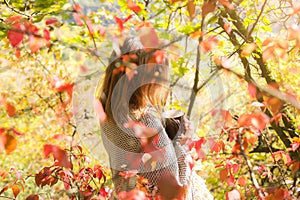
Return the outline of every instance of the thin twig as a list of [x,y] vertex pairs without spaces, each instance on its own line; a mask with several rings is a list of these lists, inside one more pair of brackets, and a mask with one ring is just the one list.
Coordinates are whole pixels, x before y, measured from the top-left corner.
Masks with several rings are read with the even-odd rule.
[[248,33],[247,36],[248,39],[249,35],[250,37],[255,28],[259,20],[262,15],[262,14],[264,11],[264,9],[267,3],[267,0],[265,0],[263,4],[261,9],[259,10],[261,10],[258,16],[251,29]]
[[7,0],[4,0],[5,5],[9,8],[14,12],[20,14],[29,18],[31,17],[31,16],[27,14],[16,9],[7,2]]
[[245,151],[242,140],[241,131],[238,131],[238,142],[240,146],[241,154],[245,160],[248,167],[248,170],[250,174],[251,179],[255,188],[255,189],[257,192],[260,198],[260,199],[264,199],[264,195],[260,188],[262,188],[259,185],[254,173],[252,164],[250,160],[245,153]]

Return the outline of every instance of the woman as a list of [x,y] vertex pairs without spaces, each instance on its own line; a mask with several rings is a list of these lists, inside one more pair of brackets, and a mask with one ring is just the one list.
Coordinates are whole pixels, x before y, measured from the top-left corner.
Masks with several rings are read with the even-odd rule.
[[160,50],[149,49],[145,50],[138,38],[130,38],[125,40],[120,49],[121,56],[117,56],[115,51],[111,56],[109,65],[106,71],[102,88],[100,100],[107,115],[107,120],[101,124],[101,134],[104,145],[109,156],[112,178],[115,188],[115,193],[118,194],[123,191],[129,191],[137,187],[142,190],[145,190],[148,195],[154,197],[160,195],[167,199],[172,199],[183,192],[177,191],[172,192],[172,188],[167,188],[165,184],[180,188],[186,193],[190,193],[183,199],[195,199],[191,190],[187,188],[189,184],[190,171],[188,165],[188,157],[185,148],[181,146],[179,141],[184,130],[173,141],[169,138],[165,130],[164,121],[161,114],[168,95],[168,79],[169,75],[168,66],[168,61],[164,53]]

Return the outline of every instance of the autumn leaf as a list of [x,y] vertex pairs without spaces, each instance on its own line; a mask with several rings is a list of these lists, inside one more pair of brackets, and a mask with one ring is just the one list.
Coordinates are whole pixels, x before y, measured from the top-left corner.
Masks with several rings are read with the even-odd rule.
[[9,117],[12,117],[16,115],[16,109],[11,103],[7,102],[6,103],[6,111]]
[[215,37],[213,36],[208,37],[206,40],[205,40],[201,42],[200,41],[199,48],[205,53],[207,53],[211,51],[217,44],[218,43],[218,39]]
[[256,86],[251,83],[248,83],[248,91],[251,97],[254,98],[256,97],[256,93],[257,91]]
[[191,22],[195,16],[195,12],[196,8],[194,1],[195,0],[188,0],[187,7],[188,12],[190,17]]
[[227,178],[228,172],[227,168],[223,168],[220,172],[219,174],[221,181],[225,181]]
[[48,26],[54,24],[55,24],[59,21],[55,18],[50,18],[52,19],[47,19],[45,22],[46,25]]
[[127,5],[129,9],[137,13],[139,13],[141,10],[140,6],[139,6],[134,2],[132,1],[134,0],[127,0]]
[[5,149],[7,154],[9,154],[16,149],[17,145],[17,140],[11,135],[7,134],[6,137]]
[[32,53],[34,53],[38,51],[40,49],[46,44],[46,40],[44,38],[33,36],[31,36],[33,35],[29,36],[29,47]]
[[20,191],[19,187],[15,184],[13,184],[11,188],[15,198],[17,197],[20,192]]
[[257,113],[248,114],[244,114],[239,117],[238,122],[238,123],[240,127],[246,127],[250,128],[253,132],[259,135],[260,135],[260,131],[264,130],[266,128],[267,122],[268,124],[270,120],[269,118],[265,113],[261,112],[257,112]]
[[245,57],[250,55],[257,47],[258,46],[254,43],[250,43],[252,44],[249,44],[242,49],[241,53],[241,57]]
[[65,167],[68,168],[72,168],[72,164],[69,160],[69,158],[66,151],[61,149],[61,148],[55,145],[47,144],[44,145],[44,150],[43,150],[45,158],[49,157],[50,154],[53,154],[54,159],[58,161],[59,166]]
[[241,187],[244,187],[246,185],[247,179],[246,180],[245,176],[242,176],[238,178],[238,182]]
[[39,200],[39,196],[34,194],[29,195],[26,199],[27,200]]
[[215,11],[216,7],[216,3],[214,2],[207,1],[209,2],[205,2],[202,7],[202,18],[203,18],[208,14]]
[[22,31],[21,26],[21,24],[19,23],[15,23],[17,24],[13,24],[12,27],[14,29],[19,30],[21,31],[20,32],[15,31],[11,30],[8,31],[7,36],[8,39],[11,45],[14,47],[18,46],[22,41],[24,37],[24,34],[21,32]]
[[266,101],[265,100],[265,104],[269,107],[273,114],[277,114],[281,109],[283,105],[283,102],[279,99],[275,97],[268,97]]
[[82,9],[80,5],[76,3],[72,5],[74,6],[73,7],[74,11],[78,12],[82,12]]
[[82,21],[81,15],[80,15],[77,13],[73,13],[73,17],[78,26],[83,26],[84,24],[83,19]]

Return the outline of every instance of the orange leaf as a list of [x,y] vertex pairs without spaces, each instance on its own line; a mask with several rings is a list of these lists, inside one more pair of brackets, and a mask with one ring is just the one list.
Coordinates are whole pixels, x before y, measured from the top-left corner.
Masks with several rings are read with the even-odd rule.
[[252,43],[244,47],[241,53],[241,57],[245,57],[251,54],[257,47],[258,46],[254,43]]
[[266,102],[265,105],[266,103],[267,107],[268,105],[273,114],[277,114],[281,109],[283,105],[283,102],[279,99],[275,97],[269,97]]
[[244,187],[246,184],[247,180],[244,176],[240,176],[242,177],[239,177],[238,182],[241,187]]
[[6,138],[5,149],[7,154],[8,154],[15,150],[17,146],[17,139],[16,141],[15,137],[12,136],[8,134],[7,133]]
[[12,189],[15,199],[16,198],[20,192],[20,191],[19,187],[15,184],[14,184],[11,189]]
[[223,182],[224,181],[227,179],[228,172],[227,168],[223,168],[220,172],[220,178]]
[[204,53],[206,53],[210,51],[217,45],[218,41],[216,37],[212,36],[209,37],[205,40],[201,42],[200,42],[199,46]]
[[195,8],[196,10],[194,0],[188,0],[187,7],[187,8],[190,18],[191,21],[195,16]]
[[202,18],[203,18],[208,14],[215,11],[216,7],[216,3],[214,2],[210,2],[210,1],[208,2],[203,4],[202,9]]
[[11,103],[7,102],[6,105],[6,110],[9,117],[11,117],[15,116],[16,112],[16,109],[15,108]]

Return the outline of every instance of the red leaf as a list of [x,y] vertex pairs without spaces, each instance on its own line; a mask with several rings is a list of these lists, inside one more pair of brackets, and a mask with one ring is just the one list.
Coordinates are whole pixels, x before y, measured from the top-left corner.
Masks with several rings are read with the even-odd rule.
[[46,40],[50,40],[50,31],[48,29],[44,29],[43,31],[43,35]]
[[75,4],[74,3],[73,8],[76,12],[82,12],[82,9],[80,5],[79,4]]
[[78,13],[73,13],[73,17],[76,22],[78,26],[83,26],[84,23],[81,17]]
[[15,56],[18,58],[22,57],[21,56],[21,53],[20,48],[16,48]]
[[234,180],[235,180],[232,174],[230,172],[230,175],[226,180],[228,186],[230,187],[234,186]]
[[39,196],[34,194],[29,195],[26,199],[27,200],[39,200]]
[[57,160],[59,165],[63,167],[70,168],[72,168],[72,166],[71,162],[70,162],[66,151],[62,149],[55,145],[45,144],[44,147],[44,155],[45,157],[49,157],[50,154],[53,154],[54,159]]
[[98,117],[100,123],[104,123],[105,122],[107,117],[105,112],[104,111],[102,104],[99,99],[95,99],[94,102],[94,108]]
[[11,188],[15,198],[17,197],[20,192],[20,189],[19,188],[15,183]]
[[256,91],[257,93],[256,86],[252,85],[254,84],[248,83],[248,91],[251,97],[254,98],[256,97]]
[[239,191],[235,189],[231,191],[226,193],[226,200],[240,200],[241,199],[241,195]]
[[238,122],[239,126],[242,127],[247,127],[251,129],[254,132],[259,135],[261,131],[265,129],[267,124],[270,120],[268,116],[262,112],[256,112],[258,113],[248,114],[244,114],[239,117]]
[[[23,39],[24,36],[22,32],[18,32],[11,30],[9,30],[7,36],[8,39],[10,43],[13,47],[15,47],[19,45]],[[17,23],[11,26],[13,27],[11,28],[16,29],[21,31],[21,24],[19,23]]]
[[49,19],[45,21],[46,26],[47,25],[55,24],[59,21],[57,19],[53,18],[51,19]]
[[141,11],[140,5],[139,7],[135,2],[134,2],[131,0],[127,0],[127,5],[129,9],[137,13]]
[[216,8],[216,3],[214,2],[210,2],[210,1],[208,2],[203,4],[202,9],[202,18],[203,18],[208,14],[211,12],[214,12]]
[[218,0],[221,4],[229,9],[233,9],[234,7],[231,3],[226,0]]
[[124,28],[123,21],[122,19],[118,17],[114,17],[114,19],[118,26],[121,32],[122,31],[123,31]]
[[19,21],[22,19],[22,16],[18,15],[15,15],[5,20],[6,23],[18,22]]
[[132,14],[128,16],[122,21],[125,23],[132,18],[133,15]]
[[196,8],[194,1],[195,0],[188,0],[187,7],[187,8],[190,18],[191,21],[195,16],[195,12]]

